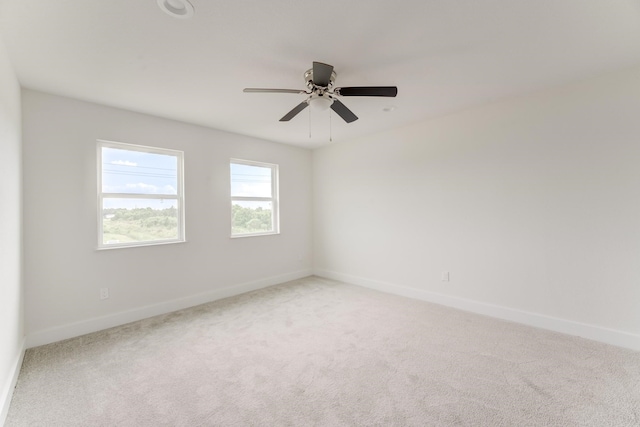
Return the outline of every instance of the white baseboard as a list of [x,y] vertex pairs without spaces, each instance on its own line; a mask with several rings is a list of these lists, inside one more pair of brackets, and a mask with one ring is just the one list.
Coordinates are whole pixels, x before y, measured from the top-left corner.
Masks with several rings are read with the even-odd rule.
[[438,304],[466,311],[536,327],[592,340],[633,350],[640,351],[640,335],[602,327],[510,308],[432,292],[378,281],[322,269],[314,269],[314,275],[357,285],[380,291]]
[[213,301],[237,295],[312,275],[312,271],[308,269],[249,282],[237,284],[223,288],[173,300],[137,308],[104,316],[89,319],[28,334],[27,339],[27,348],[30,348],[55,342],[102,330],[151,317],[191,307]]
[[23,339],[20,348],[19,353],[16,357],[10,374],[7,383],[2,385],[0,397],[0,425],[4,425],[6,420],[13,395],[24,358],[26,347],[26,339]]

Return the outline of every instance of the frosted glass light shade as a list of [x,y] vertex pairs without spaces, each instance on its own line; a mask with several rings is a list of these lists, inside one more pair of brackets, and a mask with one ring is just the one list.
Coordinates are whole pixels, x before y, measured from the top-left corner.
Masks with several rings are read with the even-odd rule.
[[311,100],[311,105],[314,109],[322,111],[325,111],[330,108],[330,107],[333,102],[331,98],[323,96],[324,97],[318,97]]

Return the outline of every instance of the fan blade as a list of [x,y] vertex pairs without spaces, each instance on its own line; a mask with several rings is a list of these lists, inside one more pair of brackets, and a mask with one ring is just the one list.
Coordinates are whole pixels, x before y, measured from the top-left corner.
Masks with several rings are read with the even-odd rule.
[[245,88],[242,92],[249,93],[285,93],[302,94],[306,94],[306,92],[302,90],[286,89],[275,89],[255,88]]
[[289,121],[303,110],[309,105],[307,101],[305,100],[299,104],[293,109],[280,119],[280,121],[284,122],[285,121]]
[[342,96],[364,96],[387,97],[396,97],[397,93],[397,87],[393,86],[377,86],[375,87],[344,87],[335,89],[335,93]]
[[331,109],[335,111],[339,116],[345,120],[345,122],[350,123],[358,119],[358,117],[342,103],[335,98],[331,105]]
[[329,85],[334,66],[318,62],[313,62],[313,83],[318,86],[322,87],[326,87]]

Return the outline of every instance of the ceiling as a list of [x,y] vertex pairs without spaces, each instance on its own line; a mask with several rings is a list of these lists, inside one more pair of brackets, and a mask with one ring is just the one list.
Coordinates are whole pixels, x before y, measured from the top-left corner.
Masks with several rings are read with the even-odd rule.
[[[0,0],[0,28],[21,86],[269,140],[312,148],[328,144],[331,135],[334,143],[401,126],[511,96],[515,96],[640,63],[640,0],[430,0],[408,1],[374,0],[308,0],[234,1],[190,0],[196,10],[192,19],[176,19],[161,11],[155,0]],[[307,109],[288,123],[278,120],[304,99],[304,95],[242,93],[244,87],[305,89],[303,75],[315,60],[335,65],[336,86],[398,85],[397,98],[341,98],[360,119],[348,125],[333,113]],[[388,113],[384,107],[396,107]]]

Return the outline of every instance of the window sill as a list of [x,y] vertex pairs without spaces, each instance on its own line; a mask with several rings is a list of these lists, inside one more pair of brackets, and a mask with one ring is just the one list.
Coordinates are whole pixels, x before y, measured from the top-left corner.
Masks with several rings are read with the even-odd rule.
[[267,236],[278,235],[280,234],[279,230],[278,232],[269,232],[261,233],[241,234],[231,235],[230,238],[233,239],[241,238],[254,237]]
[[186,243],[186,240],[174,240],[170,241],[148,242],[142,242],[138,244],[126,244],[120,245],[100,246],[96,247],[96,251],[110,250],[119,249],[124,249],[144,247],[168,245]]

